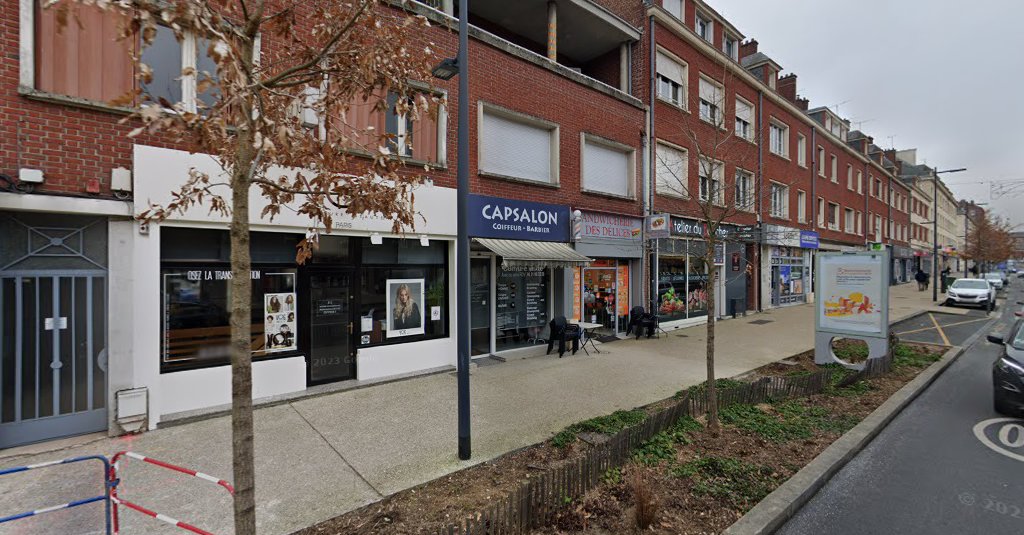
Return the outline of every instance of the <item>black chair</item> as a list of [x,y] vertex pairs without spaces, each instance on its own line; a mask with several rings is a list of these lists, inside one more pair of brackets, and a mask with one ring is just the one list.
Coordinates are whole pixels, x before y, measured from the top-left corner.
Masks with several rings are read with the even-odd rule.
[[557,339],[559,346],[559,358],[563,356],[566,350],[566,342],[571,340],[571,349],[573,356],[579,349],[579,342],[581,331],[580,327],[575,324],[569,324],[564,316],[558,316],[550,321],[550,334],[548,340],[548,346],[546,354],[550,354]]
[[642,306],[636,306],[631,309],[630,314],[630,318],[626,333],[627,337],[635,328],[636,334],[637,340],[646,332],[647,338],[658,337],[661,330],[659,324],[658,316],[655,314],[647,313]]

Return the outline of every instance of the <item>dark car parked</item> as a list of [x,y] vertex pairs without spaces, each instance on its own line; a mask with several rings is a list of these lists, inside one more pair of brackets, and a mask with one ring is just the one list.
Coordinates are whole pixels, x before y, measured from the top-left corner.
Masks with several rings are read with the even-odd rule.
[[1005,336],[991,334],[987,336],[988,341],[1003,346],[1003,350],[993,366],[994,407],[997,412],[1010,416],[1019,416],[1024,415],[1024,320],[1018,319],[1013,326]]

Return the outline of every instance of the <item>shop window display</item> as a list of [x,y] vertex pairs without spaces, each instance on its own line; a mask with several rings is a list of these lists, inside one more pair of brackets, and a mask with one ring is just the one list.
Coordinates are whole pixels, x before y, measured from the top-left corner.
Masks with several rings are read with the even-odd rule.
[[501,351],[541,343],[550,319],[548,313],[548,274],[546,270],[519,271],[508,271],[501,269],[498,274],[496,292],[496,316],[497,320],[496,341],[497,351]]
[[707,282],[708,278],[707,264],[704,258],[706,247],[704,241],[677,239],[664,239],[659,241],[659,266],[658,313],[660,321],[665,322],[708,315],[708,306]]
[[373,245],[367,238],[362,244],[363,265],[360,278],[360,346],[367,346],[414,341],[447,336],[448,299],[447,286],[447,242],[433,241],[426,248],[417,240],[386,239],[381,245]]

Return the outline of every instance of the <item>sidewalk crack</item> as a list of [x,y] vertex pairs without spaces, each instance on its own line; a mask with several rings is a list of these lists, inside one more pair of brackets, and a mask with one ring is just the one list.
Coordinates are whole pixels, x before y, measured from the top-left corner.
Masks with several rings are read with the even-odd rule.
[[381,498],[386,496],[366,479],[342,454],[296,407],[291,403],[287,403],[296,413],[337,455],[359,478]]

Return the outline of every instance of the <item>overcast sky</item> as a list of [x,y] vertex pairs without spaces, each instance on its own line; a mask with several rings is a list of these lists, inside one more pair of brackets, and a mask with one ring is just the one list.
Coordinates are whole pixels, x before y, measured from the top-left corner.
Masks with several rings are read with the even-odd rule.
[[1016,194],[991,199],[991,181],[1024,180],[1024,52],[1021,48],[1020,22],[1024,19],[1024,0],[975,0],[971,2],[939,0],[707,0],[746,37],[758,40],[760,49],[783,67],[783,73],[797,73],[799,94],[809,99],[811,107],[829,106],[884,148],[918,148],[918,162],[945,169],[967,167],[967,171],[942,177],[958,197],[989,203],[995,212],[1024,227],[1024,183],[1017,186]]

